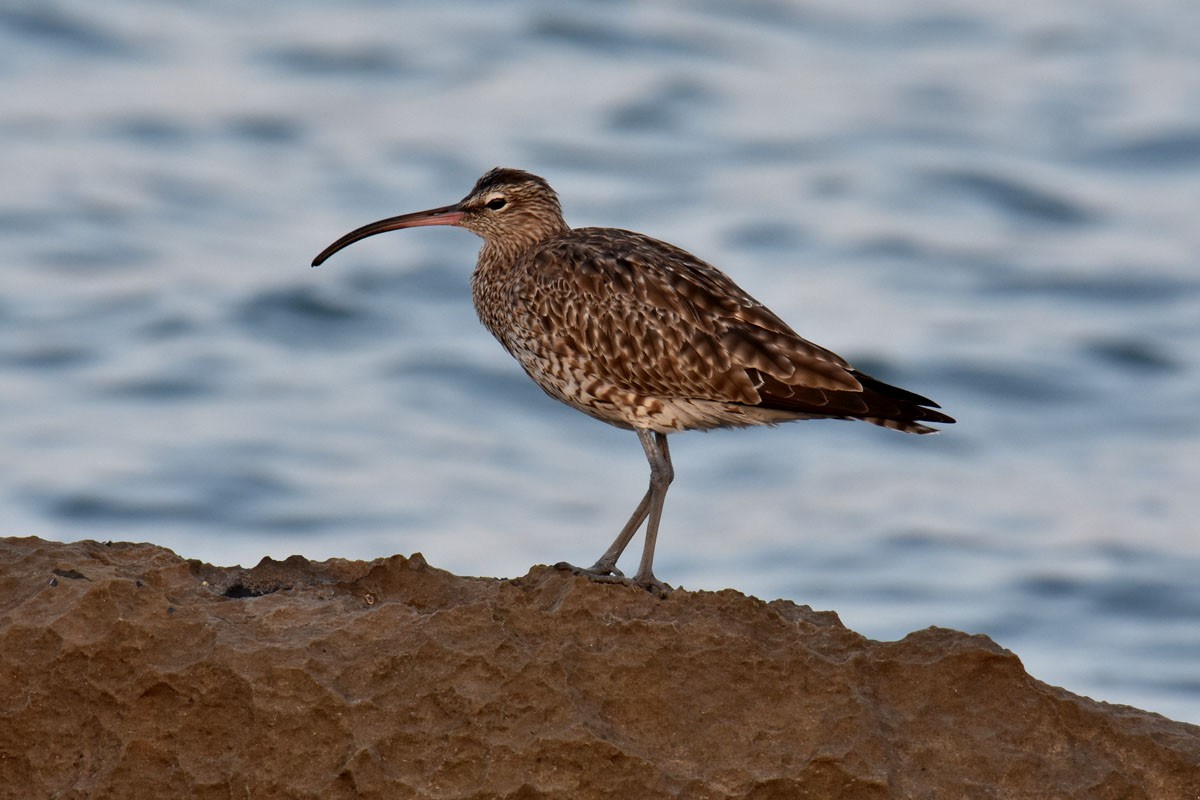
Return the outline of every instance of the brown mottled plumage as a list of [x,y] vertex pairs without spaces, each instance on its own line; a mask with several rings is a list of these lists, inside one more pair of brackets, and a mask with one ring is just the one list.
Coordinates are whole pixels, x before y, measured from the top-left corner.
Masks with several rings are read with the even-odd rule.
[[576,570],[598,579],[624,580],[615,563],[634,534],[648,518],[646,544],[634,583],[660,593],[667,588],[652,573],[653,553],[663,501],[673,475],[666,435],[677,431],[770,424],[812,418],[856,419],[911,433],[935,432],[922,422],[954,423],[931,400],[861,374],[835,353],[807,341],[718,269],[677,247],[632,231],[607,228],[570,228],[564,221],[557,195],[543,178],[515,169],[497,168],[484,175],[462,201],[453,205],[387,219],[359,228],[334,242],[312,262],[316,266],[347,245],[380,232],[426,225],[458,225],[484,239],[472,281],[473,299],[481,321],[547,394],[597,419],[637,432],[651,467],[650,488],[612,546],[590,569]]

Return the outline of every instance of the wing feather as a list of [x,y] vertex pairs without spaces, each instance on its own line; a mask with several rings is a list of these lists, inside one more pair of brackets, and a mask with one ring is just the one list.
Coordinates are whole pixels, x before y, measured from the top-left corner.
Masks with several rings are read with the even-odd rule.
[[861,387],[843,358],[804,339],[719,270],[670,244],[629,231],[581,228],[545,241],[526,256],[529,262],[515,293],[535,305],[537,337],[549,348],[563,356],[580,357],[576,342],[587,342],[586,357],[603,363],[604,375],[630,391],[647,394],[664,393],[716,401],[756,404],[760,399],[746,370],[756,370],[783,383],[856,392]]
[[810,417],[852,418],[922,434],[932,430],[916,421],[953,422],[929,400],[857,372],[842,357],[803,338],[721,271],[673,245],[636,233],[615,229],[580,228],[550,237],[524,253],[504,280],[506,308],[502,324],[488,325],[537,381],[548,365],[582,383],[596,378],[615,391],[643,397],[728,404],[763,410],[761,421]]

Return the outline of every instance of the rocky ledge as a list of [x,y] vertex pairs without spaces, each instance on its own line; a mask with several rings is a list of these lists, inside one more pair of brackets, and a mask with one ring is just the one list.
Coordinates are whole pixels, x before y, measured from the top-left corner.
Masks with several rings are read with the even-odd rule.
[[0,539],[0,795],[17,798],[726,798],[1192,798],[1200,796],[1200,728],[1131,708],[1095,702],[1032,679],[1015,656],[984,637],[940,629],[918,631],[897,642],[875,642],[844,628],[835,614],[779,601],[767,603],[735,592],[675,592],[664,600],[625,586],[602,585],[542,566],[515,580],[458,577],[428,566],[419,555],[372,561],[265,561],[252,569],[213,567],[147,544]]

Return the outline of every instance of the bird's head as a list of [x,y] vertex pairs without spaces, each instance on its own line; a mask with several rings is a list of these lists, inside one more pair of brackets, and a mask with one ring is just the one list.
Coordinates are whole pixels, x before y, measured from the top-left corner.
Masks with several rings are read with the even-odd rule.
[[463,227],[483,238],[487,246],[499,250],[518,251],[567,229],[556,193],[544,179],[531,173],[509,168],[495,168],[480,178],[467,196],[453,205],[387,218],[361,227],[341,237],[319,254],[313,262],[313,266],[318,266],[336,252],[353,243],[376,234],[410,227],[444,225]]

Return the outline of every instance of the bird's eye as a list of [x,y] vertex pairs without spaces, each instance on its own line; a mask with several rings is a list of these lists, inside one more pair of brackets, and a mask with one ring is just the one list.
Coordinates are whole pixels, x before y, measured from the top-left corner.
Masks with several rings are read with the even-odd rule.
[[505,198],[501,197],[497,197],[486,203],[486,208],[493,210],[499,210],[506,206],[507,202]]

